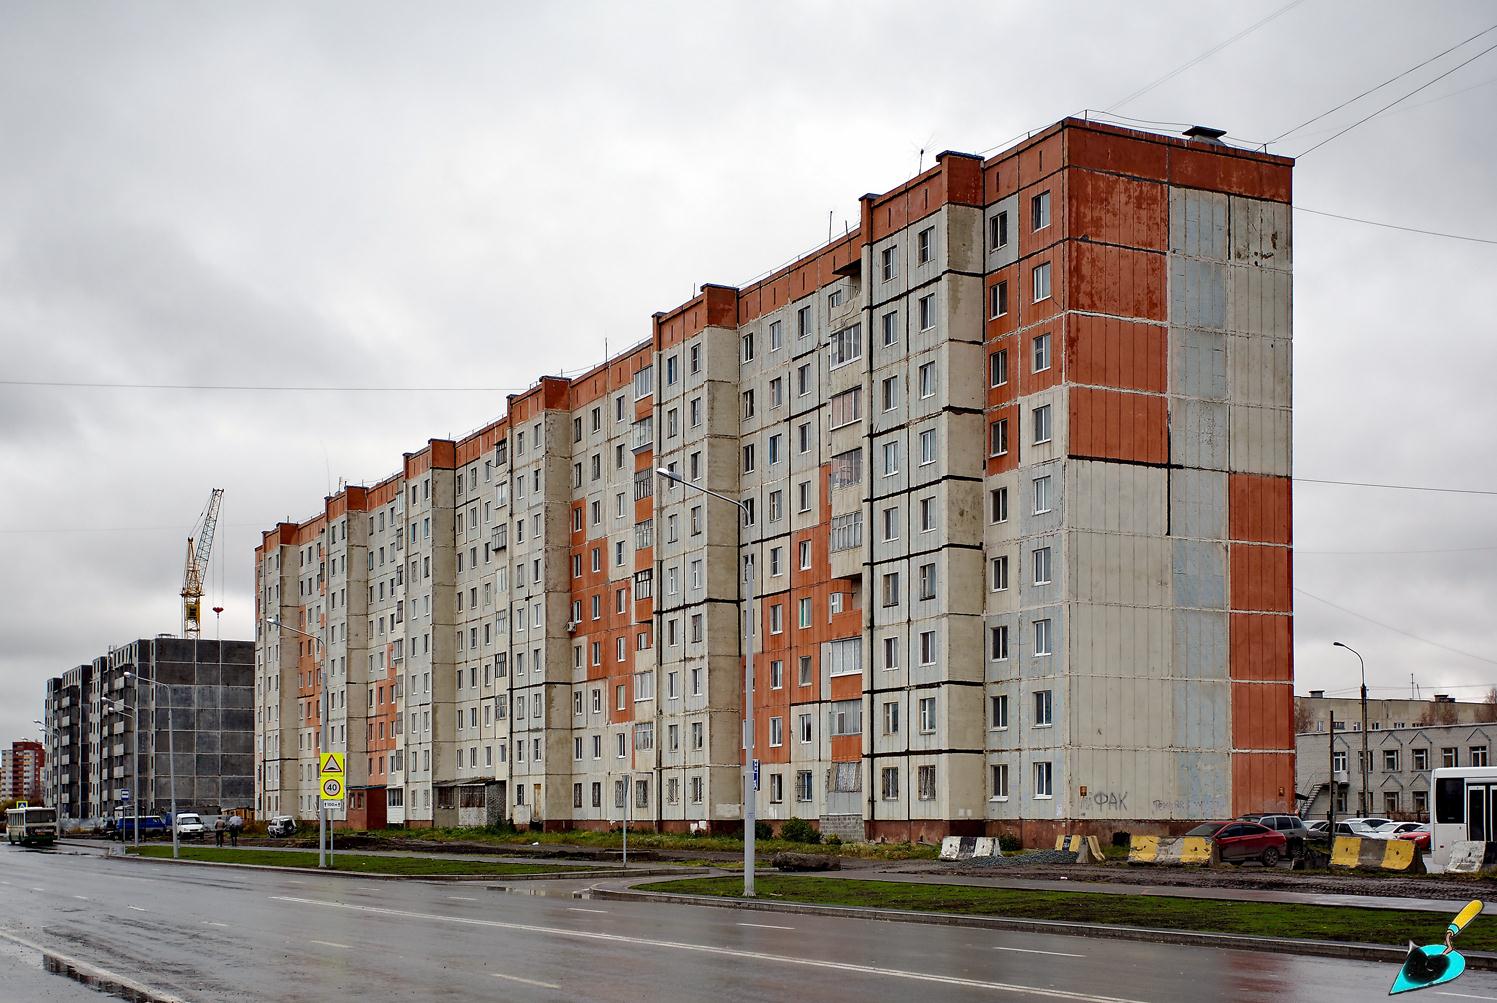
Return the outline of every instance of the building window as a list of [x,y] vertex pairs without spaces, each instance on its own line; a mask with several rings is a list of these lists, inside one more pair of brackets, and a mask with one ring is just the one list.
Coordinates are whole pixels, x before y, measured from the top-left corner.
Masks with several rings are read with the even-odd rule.
[[1032,230],[1038,231],[1049,226],[1051,221],[1050,206],[1050,193],[1048,190],[1032,197],[1031,202]]
[[990,591],[997,592],[1008,590],[1009,585],[1009,568],[1007,556],[997,556],[990,559]]
[[898,702],[886,702],[883,706],[883,735],[898,735],[900,730],[900,706]]
[[1046,618],[1033,621],[1035,638],[1034,649],[1034,655],[1047,655],[1052,654],[1052,639],[1051,620]]
[[997,456],[1006,455],[1008,451],[1007,443],[1008,419],[1004,418],[990,423],[989,432],[989,447],[991,456]]
[[1484,767],[1489,765],[1488,760],[1488,747],[1484,745],[1470,747],[1470,759],[1469,766],[1474,767]]
[[1421,816],[1427,817],[1428,813],[1428,792],[1425,790],[1414,790],[1412,793],[1412,806],[1415,813]]
[[1007,349],[994,352],[989,355],[989,369],[990,387],[996,387],[1006,385],[1008,381],[1007,362]]
[[917,263],[921,265],[930,263],[933,258],[933,247],[934,227],[927,227],[917,233],[916,241],[917,247]]
[[1034,479],[1033,483],[1034,505],[1034,514],[1048,513],[1052,510],[1051,493],[1052,480],[1048,474]]
[[1009,793],[1008,764],[992,764],[990,768],[991,780],[991,800],[1000,801],[1008,801]]
[[1053,798],[1052,779],[1052,762],[1045,762],[1035,762],[1034,767],[1034,798]]
[[1049,584],[1051,580],[1051,548],[1045,547],[1034,550],[1032,554],[1033,562],[1033,584],[1037,586]]
[[1033,372],[1038,373],[1049,369],[1051,365],[1051,336],[1048,332],[1035,337],[1032,344],[1033,360]]
[[782,345],[783,339],[782,321],[776,320],[769,323],[769,329],[770,351],[778,350]]
[[796,800],[803,803],[812,801],[812,771],[798,771],[796,775]]
[[1443,747],[1441,750],[1441,764],[1442,768],[1455,768],[1459,766],[1458,759],[1458,749],[1453,747]]
[[881,315],[882,342],[885,347],[894,345],[898,339],[897,313],[892,311]]
[[1033,444],[1042,444],[1050,441],[1052,436],[1051,406],[1047,404],[1035,408],[1032,413],[1033,431]]
[[891,247],[881,250],[881,277],[883,282],[889,282],[896,278],[898,273],[897,248]]
[[1332,764],[1333,772],[1347,772],[1347,752],[1344,750],[1333,750],[1332,757]]
[[1008,625],[996,625],[989,628],[989,656],[991,660],[998,661],[1006,660],[1008,656]]
[[989,288],[990,319],[995,319],[1004,316],[1008,313],[1008,293],[1006,281],[998,281]]
[[1039,727],[1053,726],[1052,690],[1036,690],[1033,695],[1034,703],[1034,726]]
[[921,365],[918,370],[919,384],[920,399],[926,399],[934,396],[936,391],[936,373],[935,364],[932,362]]
[[934,429],[927,429],[919,433],[920,455],[920,463],[923,465],[935,462],[936,456],[936,434]]
[[988,228],[988,238],[989,250],[995,250],[1005,246],[1009,239],[1008,212],[1002,211],[989,219]]
[[936,767],[932,765],[923,765],[918,767],[917,776],[917,796],[920,801],[933,801],[936,796]]
[[921,734],[933,734],[936,729],[936,713],[934,696],[919,699],[919,725]]
[[862,348],[860,325],[854,324],[833,334],[829,341],[830,354],[829,363],[832,369],[861,358]]
[[925,665],[935,664],[937,647],[935,631],[921,631],[919,635],[920,651],[920,664]]
[[781,747],[783,744],[783,718],[776,716],[770,718],[770,741],[769,743],[771,747]]
[[1424,748],[1416,748],[1411,750],[1412,768],[1415,772],[1424,772],[1428,770],[1428,749]]
[[918,303],[919,330],[923,332],[934,328],[936,323],[935,294],[928,294],[919,298]]
[[1045,262],[1034,267],[1032,271],[1033,302],[1038,302],[1051,298],[1051,263]]
[[1008,697],[1004,695],[991,695],[990,700],[990,723],[989,727],[995,730],[1003,730],[1009,727],[1008,707]]
[[835,429],[860,420],[861,416],[861,387],[855,387],[831,397],[829,417],[831,428]]
[[1383,768],[1385,772],[1399,772],[1399,750],[1395,749],[1388,749],[1383,751]]
[[919,599],[924,600],[933,600],[936,595],[936,565],[932,563],[923,565],[919,569]]
[[897,800],[899,796],[899,768],[887,767],[881,770],[881,796],[883,800]]

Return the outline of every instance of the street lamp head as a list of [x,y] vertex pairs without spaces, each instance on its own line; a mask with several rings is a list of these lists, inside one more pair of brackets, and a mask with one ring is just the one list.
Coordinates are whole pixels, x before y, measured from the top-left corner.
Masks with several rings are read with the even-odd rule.
[[1345,648],[1349,646],[1347,646],[1340,641],[1333,642],[1333,646],[1341,647]]
[[676,475],[671,471],[663,467],[659,467],[655,469],[658,475],[672,480],[676,479]]

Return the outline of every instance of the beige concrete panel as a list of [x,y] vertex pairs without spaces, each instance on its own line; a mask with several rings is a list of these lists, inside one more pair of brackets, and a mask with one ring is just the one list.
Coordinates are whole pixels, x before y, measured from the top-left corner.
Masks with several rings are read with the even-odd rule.
[[[1021,607],[1041,606],[1061,602],[1067,595],[1064,575],[1065,561],[1063,551],[1064,534],[1056,532],[1048,535],[1026,538],[1020,546],[1019,555],[1022,564],[1020,568],[1017,582]],[[1042,559],[1037,553],[1048,549],[1049,573],[1048,581],[1036,581],[1037,571],[1044,572],[1038,565]]]
[[[911,547],[910,501],[908,495],[897,494],[881,498],[873,503],[872,525],[865,528],[865,545],[873,561],[879,563],[907,556]],[[885,537],[886,511],[893,510],[893,538]]]
[[[1155,817],[1151,804],[1174,801],[1174,756],[1165,750],[1144,748],[1100,749],[1083,746],[1070,752],[1072,767],[1071,789],[1076,795],[1073,802],[1075,818],[1102,821]],[[1078,791],[1084,784],[1088,793],[1083,798]]]
[[1169,287],[1170,297],[1169,320],[1172,326],[1210,330],[1220,330],[1225,326],[1228,312],[1228,281],[1225,266],[1219,263],[1172,255],[1169,259]]
[[1170,398],[1170,460],[1179,466],[1223,470],[1228,466],[1228,407],[1223,404],[1183,398]]
[[[1018,195],[1014,194],[989,205],[983,212],[983,223],[984,271],[991,272],[1017,261],[1019,250],[1019,234],[1021,221],[1019,212]],[[1001,213],[1006,213],[1008,218],[1008,241],[1001,245],[994,245],[988,240],[990,220]]]
[[907,428],[901,427],[876,437],[872,444],[871,469],[865,469],[865,476],[871,480],[874,498],[885,498],[908,488],[912,461],[911,452],[911,434]]
[[1286,339],[1233,335],[1230,340],[1230,395],[1233,403],[1288,408],[1292,405],[1292,343]]
[[[872,244],[865,259],[863,271],[867,278],[865,286],[870,303],[876,307],[890,300],[904,295],[909,287],[911,256],[909,247],[914,239],[913,231],[906,228]],[[895,273],[885,279],[884,263],[886,251],[891,255]]]
[[1266,335],[1277,338],[1289,338],[1292,330],[1292,277],[1290,272],[1247,265],[1234,265],[1229,267],[1228,283],[1230,304],[1228,327],[1233,333]]
[[[1029,516],[1023,521],[1038,530],[1051,531],[1057,528],[1060,513],[1068,514],[1068,526],[1077,530],[1144,535],[1162,535],[1167,531],[1166,490],[1168,471],[1132,464],[1072,459],[1066,462],[1037,466],[1025,473],[1052,474],[1052,513],[1048,518]],[[1032,484],[1026,481],[1028,498],[1023,499],[1023,513],[1034,509]]]
[[[1068,418],[1067,396],[1063,387],[1054,387],[1022,398],[1016,414],[1019,454],[1026,465],[1064,458],[1066,453]],[[1050,406],[1051,437],[1048,441],[1036,443],[1034,436],[1034,411],[1041,406]],[[986,420],[978,422],[984,438],[969,445],[972,452],[962,454],[969,457],[986,455]],[[952,469],[965,469],[965,465]]]
[[938,215],[944,229],[944,260],[938,255],[942,267],[965,273],[980,273],[986,270],[984,239],[984,210],[978,207],[949,204]]
[[[1023,571],[1022,558],[1024,545],[1016,540],[985,548],[983,559],[983,578],[984,610],[990,614],[1013,613],[1019,609],[1021,590],[1019,584]],[[1007,587],[994,590],[993,583],[992,561],[1006,557],[1008,564]]]
[[1291,412],[1287,409],[1277,409],[1234,405],[1231,409],[1231,469],[1240,472],[1287,476],[1291,475]]
[[1284,203],[1230,196],[1232,261],[1261,267],[1287,270],[1292,267],[1291,215],[1290,207]]
[[1169,610],[1155,607],[1077,604],[1070,610],[1070,657],[1075,669],[1100,676],[1163,678],[1171,674],[1171,614]]
[[1225,472],[1188,468],[1170,469],[1168,476],[1170,509],[1169,514],[1169,533],[1176,537],[1215,540],[1225,539],[1227,534],[1227,476]]
[[1205,331],[1189,328],[1171,328],[1169,335],[1170,354],[1169,389],[1171,394],[1214,400],[1225,400],[1228,395],[1228,339],[1224,333],[1217,331]]
[[[984,477],[983,506],[984,544],[986,550],[1017,538],[1020,534],[1022,495],[1021,486],[1028,485],[1032,491],[1031,480],[1016,470]],[[1007,509],[1007,518],[995,522],[992,517],[992,491],[1006,489]]]
[[1170,249],[1172,253],[1218,261],[1225,261],[1228,253],[1228,198],[1223,194],[1192,189],[1171,187],[1170,192]]
[[[1168,744],[1167,738],[1172,732],[1172,681],[1161,677],[1149,676],[1116,677],[1075,673],[1071,677],[1069,689],[1072,699],[1070,714],[1073,737],[1078,745],[1119,750],[1162,748]],[[1055,711],[1058,718],[1063,709],[1057,704]]]
[[[740,376],[740,359],[741,345],[737,331],[725,328],[707,327],[697,337],[702,347],[702,360],[703,376],[706,381],[737,384]],[[626,418],[633,420],[629,410],[632,405],[634,397],[632,390],[626,390]]]
[[1090,532],[1071,532],[1066,551],[1070,579],[1074,584],[1073,596],[1076,602],[1112,603],[1133,605],[1166,606],[1170,602],[1171,556],[1169,541],[1155,537],[1109,535]]

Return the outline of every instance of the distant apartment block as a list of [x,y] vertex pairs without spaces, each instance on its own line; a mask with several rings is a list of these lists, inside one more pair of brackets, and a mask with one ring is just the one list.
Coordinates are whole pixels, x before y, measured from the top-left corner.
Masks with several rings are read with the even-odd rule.
[[[1491,766],[1497,745],[1497,723],[1411,724],[1404,728],[1368,729],[1367,813],[1429,822],[1431,771],[1438,768]],[[1305,732],[1297,736],[1298,756],[1297,785],[1302,816],[1325,818],[1333,802],[1338,817],[1362,811],[1362,734],[1337,728],[1335,732]]]
[[[326,671],[331,748],[349,754],[348,825],[441,825],[509,818],[557,828],[634,824],[676,831],[700,821],[731,831],[742,817],[740,590],[753,583],[759,818],[807,818],[844,837],[904,839],[1012,831],[1035,843],[1058,831],[1159,831],[1254,809],[1288,808],[1294,796],[1291,561],[1291,161],[1196,137],[1176,139],[1068,118],[989,160],[953,152],[893,191],[862,197],[859,228],[743,289],[707,284],[693,300],[653,317],[649,339],[575,378],[542,377],[489,425],[457,441],[432,439],[377,485],[344,488],[305,521],[271,527],[256,552],[255,782],[258,811],[314,817],[322,669]],[[734,506],[658,478],[656,467],[747,505],[746,526]],[[267,615],[319,639],[272,628]]]
[[[254,643],[247,641],[217,641],[159,637],[128,642],[49,681],[43,711],[50,750],[47,774],[48,804],[61,797],[62,818],[86,822],[112,817],[136,800],[144,814],[168,812],[174,783],[178,808],[249,808],[253,802]],[[139,781],[133,771],[138,758]]]
[[8,749],[0,750],[0,801],[23,800],[38,804],[43,804],[43,770],[45,763],[45,749],[42,743],[28,740],[13,741]]
[[[1447,694],[1437,694],[1429,699],[1370,698],[1368,702],[1368,730],[1372,732],[1435,725],[1497,722],[1497,704],[1483,701],[1459,701]],[[1333,714],[1336,731],[1360,732],[1362,725],[1360,696],[1327,697],[1324,690],[1311,690],[1309,696],[1295,696],[1295,729],[1296,733],[1329,731]]]

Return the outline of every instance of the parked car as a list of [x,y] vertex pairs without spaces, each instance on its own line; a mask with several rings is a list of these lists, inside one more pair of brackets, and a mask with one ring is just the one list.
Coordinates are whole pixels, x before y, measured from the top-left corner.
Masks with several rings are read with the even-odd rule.
[[1422,827],[1427,829],[1427,823],[1423,823],[1408,821],[1403,822],[1394,822],[1387,826],[1379,827],[1378,832],[1387,834],[1394,838],[1402,834],[1419,830]]
[[285,815],[273,816],[268,824],[267,831],[268,836],[275,838],[281,838],[288,837],[294,834],[297,828],[297,823],[294,817]]
[[1431,829],[1430,823],[1417,823],[1413,829],[1408,829],[1397,834],[1394,838],[1414,842],[1416,852],[1425,853],[1430,851]]
[[[154,816],[142,816],[138,819],[141,838],[147,839],[164,836],[168,831],[164,817]],[[125,816],[114,820],[114,826],[109,835],[110,839],[134,841],[134,832],[137,819],[131,816]]]
[[1308,830],[1314,835],[1325,835],[1329,827],[1329,822],[1324,819],[1316,819],[1305,823]]
[[1222,861],[1238,865],[1247,860],[1258,860],[1266,867],[1274,867],[1289,852],[1285,834],[1254,822],[1234,820],[1230,821],[1205,823],[1190,830],[1186,835],[1213,838]]
[[1249,813],[1239,816],[1240,820],[1257,823],[1265,827],[1282,833],[1286,839],[1289,856],[1296,858],[1303,856],[1307,842],[1311,839],[1313,834],[1300,817],[1292,814],[1272,813]]
[[179,839],[204,839],[207,829],[200,816],[195,813],[183,812],[177,814],[175,822],[177,833]]

